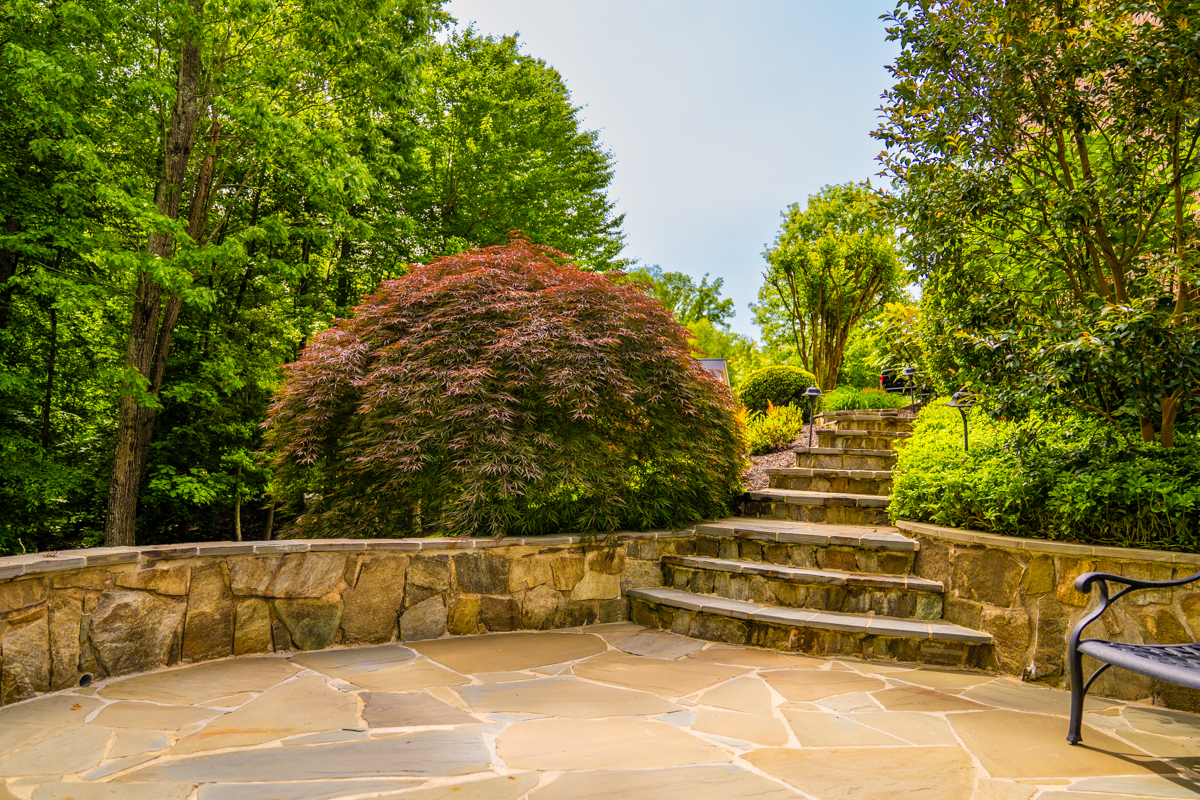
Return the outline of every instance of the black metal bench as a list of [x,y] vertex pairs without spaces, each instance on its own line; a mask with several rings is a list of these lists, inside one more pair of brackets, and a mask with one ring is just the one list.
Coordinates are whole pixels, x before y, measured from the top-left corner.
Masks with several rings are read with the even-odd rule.
[[[1069,638],[1068,657],[1072,697],[1068,742],[1073,745],[1081,742],[1081,725],[1084,699],[1088,690],[1097,677],[1113,666],[1189,688],[1200,689],[1200,643],[1169,645],[1139,645],[1096,639],[1080,639],[1084,629],[1103,614],[1110,604],[1129,593],[1143,589],[1181,586],[1200,579],[1200,571],[1188,577],[1167,581],[1144,581],[1106,573],[1090,572],[1077,577],[1074,588],[1087,595],[1095,584],[1100,598],[1099,605],[1074,627]],[[1103,663],[1084,683],[1082,655],[1087,655]],[[1110,598],[1108,582],[1127,585]]]

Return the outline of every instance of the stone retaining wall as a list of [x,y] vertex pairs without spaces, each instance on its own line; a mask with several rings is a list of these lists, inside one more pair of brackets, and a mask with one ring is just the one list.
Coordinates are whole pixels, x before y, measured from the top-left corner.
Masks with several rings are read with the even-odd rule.
[[[1097,603],[1094,595],[1082,595],[1073,586],[1076,577],[1091,570],[1156,581],[1188,576],[1200,570],[1200,556],[1193,554],[1071,544],[1004,536],[898,520],[895,527],[922,542],[914,566],[914,574],[944,583],[944,618],[950,622],[991,633],[995,638],[991,669],[1064,688],[1068,686],[1066,663],[1067,638],[1073,625]],[[1084,635],[1132,643],[1171,644],[1200,641],[1200,582],[1188,586],[1140,591],[1118,601]],[[1097,679],[1090,693],[1128,700],[1152,699],[1159,705],[1200,712],[1200,693],[1122,670],[1111,669]],[[1085,675],[1097,667],[1099,663],[1085,657]]]
[[0,558],[0,703],[6,704],[96,678],[142,672],[180,662],[195,662],[241,654],[320,649],[337,644],[365,644],[521,629],[548,629],[627,619],[626,589],[661,585],[661,555],[691,552],[691,531],[617,534],[599,543],[568,536],[497,540],[325,540],[228,543],[132,548],[104,548]]

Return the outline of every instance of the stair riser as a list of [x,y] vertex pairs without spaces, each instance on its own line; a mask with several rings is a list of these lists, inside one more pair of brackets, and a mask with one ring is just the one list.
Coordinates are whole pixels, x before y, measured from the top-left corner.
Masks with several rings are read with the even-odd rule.
[[827,448],[864,449],[879,450],[895,450],[902,446],[904,437],[874,436],[854,436],[846,435],[833,431],[818,431],[819,447]]
[[873,495],[884,496],[890,495],[892,483],[890,479],[858,479],[846,477],[837,477],[831,478],[816,476],[804,476],[777,474],[770,478],[770,488]]
[[894,455],[884,456],[866,456],[846,454],[823,454],[801,453],[797,452],[796,466],[804,468],[834,469],[845,470],[891,470],[897,460]]
[[808,584],[797,581],[664,564],[663,569],[666,586],[698,593],[767,605],[861,614],[872,612],[880,616],[928,620],[941,619],[943,605],[941,596],[930,592],[839,586],[824,584]]
[[698,534],[695,539],[694,555],[709,557],[768,563],[783,566],[881,574],[910,575],[915,555],[912,551],[892,551],[843,546],[826,546],[764,542],[758,540],[729,537],[710,537]]
[[911,432],[912,427],[909,421],[887,420],[836,420],[832,423],[838,431],[855,430],[878,431],[895,433],[904,432]]
[[867,659],[884,659],[956,667],[986,667],[992,645],[976,645],[966,643],[845,633],[837,631],[777,625],[676,608],[662,604],[654,604],[638,599],[631,599],[631,618],[633,622],[700,639],[769,648],[782,651],[834,656],[855,656]]
[[747,500],[742,503],[740,515],[764,519],[785,520],[843,525],[871,525],[888,526],[890,522],[886,508],[841,506],[805,505],[800,504],[765,500]]

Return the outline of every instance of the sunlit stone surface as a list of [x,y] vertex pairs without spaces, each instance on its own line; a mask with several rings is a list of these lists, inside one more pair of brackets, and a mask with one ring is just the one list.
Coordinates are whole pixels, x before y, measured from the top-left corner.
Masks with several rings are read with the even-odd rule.
[[1079,800],[1200,797],[1200,782],[1189,776],[1200,763],[1200,716],[1089,698],[1083,748],[1065,744],[1067,694],[980,672],[785,654],[713,643],[621,623],[560,631],[485,635],[268,656],[248,656],[148,673],[0,708],[0,800],[331,800],[382,797],[407,800],[664,800],[913,798],[979,800]]

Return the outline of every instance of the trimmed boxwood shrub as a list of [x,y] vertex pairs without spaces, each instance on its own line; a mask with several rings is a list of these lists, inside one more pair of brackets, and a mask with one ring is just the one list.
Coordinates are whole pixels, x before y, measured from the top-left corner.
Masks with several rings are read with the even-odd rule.
[[574,268],[566,255],[516,237],[511,243],[443,258],[384,284],[346,319],[316,336],[287,374],[266,422],[280,497],[297,516],[287,531],[294,536],[528,535],[567,531],[594,532],[672,526],[725,514],[742,478],[744,435],[731,394],[691,357],[687,333],[658,302],[635,287]]
[[744,378],[739,388],[739,398],[746,407],[754,411],[766,411],[768,402],[776,406],[784,406],[801,399],[806,389],[816,384],[816,380],[813,374],[800,368],[792,366],[781,365],[763,368],[752,373]]

